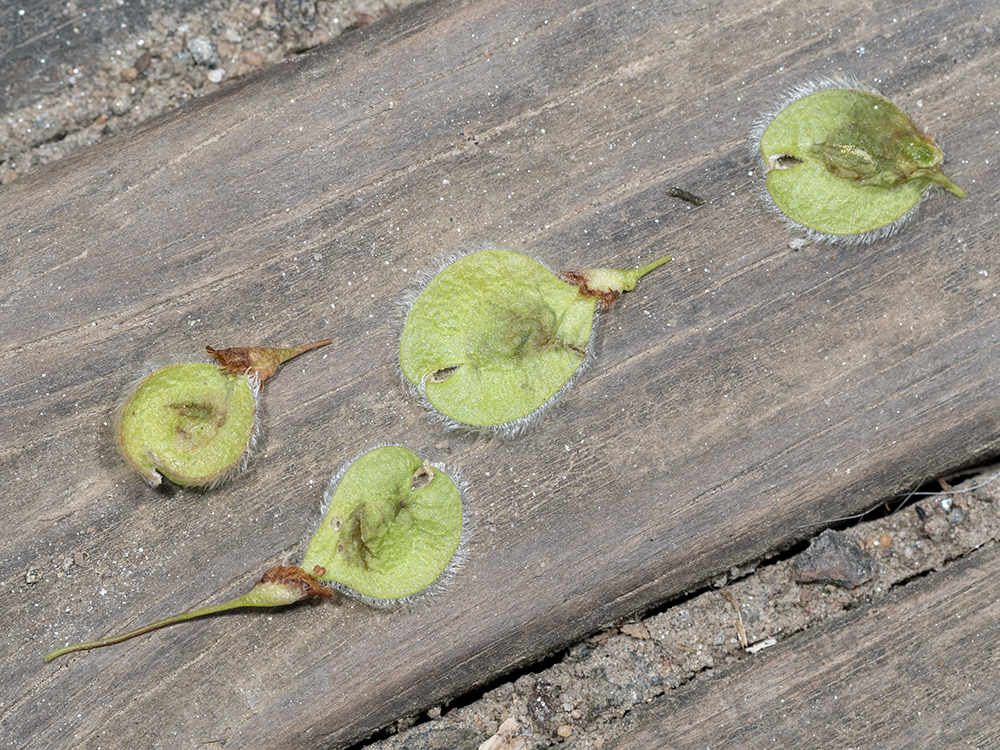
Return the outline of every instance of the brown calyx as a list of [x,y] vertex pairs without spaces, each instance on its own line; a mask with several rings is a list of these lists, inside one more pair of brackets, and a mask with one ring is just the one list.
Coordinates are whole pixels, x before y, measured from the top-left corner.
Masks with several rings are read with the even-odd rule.
[[256,375],[261,385],[271,376],[282,363],[309,350],[332,343],[331,339],[327,338],[297,347],[286,348],[282,347],[235,347],[218,350],[206,345],[206,351],[213,356],[223,369],[232,375],[239,376],[250,373]]
[[[259,347],[235,347],[217,350],[210,346],[206,346],[206,351],[213,356],[220,365],[229,373],[235,375],[242,375],[255,368],[259,365],[263,348]],[[268,375],[273,374],[273,370]]]
[[621,291],[592,289],[589,285],[589,278],[586,272],[568,271],[564,271],[559,274],[559,278],[564,281],[571,284],[577,285],[579,293],[584,297],[596,297],[601,310],[606,310],[610,308],[621,294]]
[[298,566],[288,566],[278,565],[266,570],[258,584],[279,584],[287,588],[298,589],[301,593],[300,599],[304,600],[316,596],[328,598],[333,596],[333,591],[323,586],[315,576],[308,573]]

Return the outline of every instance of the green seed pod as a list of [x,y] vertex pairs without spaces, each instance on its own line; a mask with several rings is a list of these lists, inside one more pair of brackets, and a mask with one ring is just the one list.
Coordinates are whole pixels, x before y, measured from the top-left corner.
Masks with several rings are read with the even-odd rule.
[[442,466],[426,463],[406,448],[383,445],[364,454],[335,476],[325,496],[325,517],[307,547],[301,567],[282,565],[271,567],[250,592],[227,602],[175,615],[131,631],[103,639],[66,646],[47,654],[46,663],[68,653],[111,645],[183,621],[232,609],[247,607],[279,607],[315,597],[332,597],[333,591],[321,583],[330,582],[341,591],[377,606],[410,603],[419,593],[443,585],[461,562],[466,534],[460,489]]
[[500,249],[488,249],[460,257],[440,270],[416,296],[406,318],[400,341],[399,361],[404,379],[439,414],[447,426],[487,430],[506,435],[518,435],[568,390],[592,352],[592,333],[599,309],[607,309],[622,292],[632,290],[642,276],[670,260],[668,255],[635,270],[594,269],[557,275],[527,256]]
[[804,231],[813,241],[866,243],[895,234],[915,215],[920,202],[937,188],[943,188],[964,199],[965,193],[942,173],[943,153],[932,138],[920,132],[901,109],[875,90],[852,79],[822,79],[799,86],[772,111],[763,116],[751,134],[755,150],[766,177],[765,203],[781,212],[791,228]]
[[463,511],[459,488],[442,466],[429,464],[407,449],[397,446],[382,446],[365,453],[334,477],[326,494],[324,519],[311,539],[301,566],[320,580],[333,582],[339,590],[379,606],[404,602],[434,585],[445,581],[463,556],[456,555],[463,541]]
[[132,390],[116,412],[114,423],[116,443],[125,460],[152,486],[158,486],[164,477],[178,485],[213,487],[244,468],[256,439],[259,388],[281,363],[307,350],[330,343],[330,338],[295,348],[242,347],[219,350],[205,347],[217,362],[201,361],[176,362],[159,368],[142,378]]

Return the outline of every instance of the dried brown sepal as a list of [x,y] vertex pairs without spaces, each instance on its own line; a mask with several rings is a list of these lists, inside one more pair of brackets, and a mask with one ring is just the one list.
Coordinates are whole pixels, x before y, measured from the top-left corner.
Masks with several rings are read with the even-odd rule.
[[327,338],[297,347],[286,348],[272,347],[235,347],[218,350],[206,345],[206,351],[211,354],[225,371],[236,376],[247,374],[256,375],[260,384],[264,383],[277,369],[281,364],[298,355],[312,349],[332,343],[331,339]]
[[305,600],[316,596],[328,598],[333,596],[333,591],[320,583],[317,577],[308,573],[300,567],[292,566],[276,565],[264,572],[258,584],[277,584],[285,587],[290,590],[297,587],[301,593],[299,600]]
[[564,271],[559,274],[560,279],[566,282],[577,286],[581,296],[587,298],[596,297],[601,310],[606,310],[610,308],[621,294],[621,291],[610,289],[602,289],[591,286],[592,282],[590,274],[586,271]]

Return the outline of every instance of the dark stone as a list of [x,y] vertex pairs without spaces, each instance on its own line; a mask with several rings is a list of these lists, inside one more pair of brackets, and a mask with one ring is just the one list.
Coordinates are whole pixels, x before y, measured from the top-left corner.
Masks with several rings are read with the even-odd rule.
[[538,680],[527,705],[527,710],[539,734],[550,737],[554,736],[556,729],[555,716],[557,709],[557,702],[554,687],[546,681]]
[[874,571],[874,561],[865,555],[854,540],[841,532],[826,530],[810,544],[810,546],[795,559],[795,581],[802,583],[813,582],[830,583],[850,589],[854,588],[871,579]]

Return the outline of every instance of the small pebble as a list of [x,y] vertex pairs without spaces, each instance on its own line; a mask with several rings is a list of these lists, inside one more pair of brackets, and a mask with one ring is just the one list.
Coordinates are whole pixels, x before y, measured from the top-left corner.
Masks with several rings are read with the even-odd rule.
[[121,71],[120,76],[122,80],[126,82],[130,82],[135,81],[138,76],[138,72],[135,67],[130,67]]
[[145,50],[136,60],[133,65],[133,68],[137,74],[142,74],[149,67],[152,57],[150,50]]
[[509,717],[500,726],[496,734],[495,734],[480,745],[478,750],[508,750],[525,745],[519,740],[526,740],[526,738],[519,738],[512,743],[513,734],[519,729],[519,725],[516,719]]
[[252,67],[258,67],[264,64],[265,58],[263,54],[254,50],[245,50],[241,53],[245,63]]
[[130,103],[122,97],[116,97],[111,104],[111,109],[112,113],[118,116],[122,116],[128,113],[130,108]]
[[891,546],[892,542],[892,537],[889,533],[885,532],[880,535],[878,539],[879,545],[883,547],[887,547]]
[[210,70],[207,74],[207,79],[212,83],[218,84],[222,81],[225,75],[225,70],[221,68],[215,68]]
[[620,626],[620,631],[628,636],[641,640],[645,640],[650,638],[650,634],[646,626],[641,623],[627,623]]
[[198,36],[189,40],[187,44],[187,49],[191,54],[195,64],[203,65],[209,67],[215,67],[219,61],[219,54],[215,43],[209,38],[205,36]]
[[827,530],[811,542],[808,548],[794,559],[794,577],[797,582],[812,582],[831,583],[851,590],[871,579],[874,572],[874,561],[866,556],[855,541],[844,533],[831,530]]
[[557,730],[557,735],[563,738],[567,738],[571,736],[572,732],[572,726],[565,724],[559,726]]
[[951,530],[949,522],[945,517],[938,515],[933,515],[923,524],[923,532],[935,542],[941,542],[947,539]]

